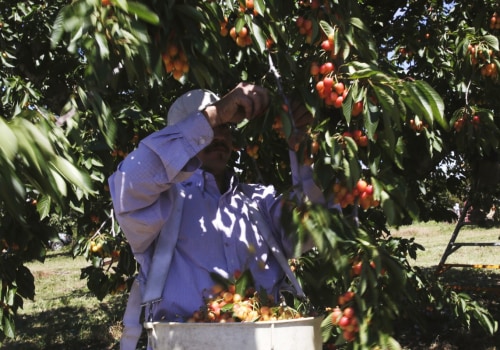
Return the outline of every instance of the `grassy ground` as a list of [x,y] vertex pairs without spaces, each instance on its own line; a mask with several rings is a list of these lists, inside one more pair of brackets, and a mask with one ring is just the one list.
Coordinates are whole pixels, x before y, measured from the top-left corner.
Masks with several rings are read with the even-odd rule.
[[[80,269],[88,264],[82,257],[73,260],[68,250],[58,252],[51,252],[44,263],[31,263],[27,265],[35,276],[36,296],[34,301],[25,301],[24,310],[20,310],[16,320],[16,339],[3,342],[2,349],[25,349],[117,349],[121,330],[121,318],[126,300],[124,295],[110,296],[99,302],[88,290],[85,285],[86,281],[80,279]],[[454,328],[448,328],[437,320],[435,326],[435,331],[423,336],[417,329],[402,333],[400,340],[407,350],[439,349],[454,350],[499,350],[500,335],[486,336],[482,331],[475,329],[471,332]],[[431,222],[391,230],[393,235],[414,239],[425,247],[425,251],[419,253],[413,264],[431,272],[435,269],[439,262],[454,229],[454,225]],[[451,283],[459,282],[475,287],[480,284],[500,290],[500,270],[482,269],[452,268],[441,275]],[[446,263],[487,264],[500,264],[500,247],[462,247],[447,259]],[[484,229],[465,227],[459,233],[456,242],[491,242],[498,241],[500,228]],[[469,293],[482,303],[500,320],[499,294],[489,290],[476,288]]]
[[[447,257],[443,263],[451,265],[457,264],[470,265],[465,267],[451,267],[438,274],[440,281],[453,288],[458,292],[465,292],[489,311],[497,321],[500,321],[500,258],[500,246],[462,246]],[[500,350],[500,331],[492,336],[486,335],[481,328],[472,322],[471,330],[457,328],[448,324],[445,320],[438,318],[429,320],[430,331],[425,335],[417,328],[403,332],[398,340],[409,350]],[[455,225],[442,223],[430,222],[398,228],[391,231],[392,236],[409,238],[414,237],[416,242],[421,244],[425,247],[425,251],[419,251],[416,260],[410,261],[413,265],[422,268],[425,272],[436,274],[446,248],[455,229]],[[496,227],[486,229],[474,226],[463,226],[458,232],[454,243],[495,243],[500,242],[500,228]],[[477,268],[472,265],[488,265],[488,268]]]
[[88,264],[83,257],[73,259],[68,251],[50,252],[44,264],[38,262],[27,264],[35,278],[36,292],[35,301],[26,301],[23,310],[19,310],[16,322],[17,339],[6,341],[1,349],[118,349],[118,342],[121,332],[121,318],[126,300],[125,296],[118,296],[108,297],[100,302],[86,289],[86,280],[80,280],[80,269]]
[[[406,226],[391,231],[391,235],[409,238],[414,236],[416,242],[421,244],[425,247],[425,251],[419,251],[417,259],[413,264],[424,267],[432,267],[438,265],[455,228],[453,224],[430,222],[428,223],[421,223],[416,225]],[[483,264],[500,265],[500,260],[499,255],[500,251],[500,247],[493,247],[465,246],[460,248],[446,259],[446,263],[455,264]],[[500,242],[500,228],[493,228],[487,229],[474,226],[463,226],[458,233],[455,242]]]

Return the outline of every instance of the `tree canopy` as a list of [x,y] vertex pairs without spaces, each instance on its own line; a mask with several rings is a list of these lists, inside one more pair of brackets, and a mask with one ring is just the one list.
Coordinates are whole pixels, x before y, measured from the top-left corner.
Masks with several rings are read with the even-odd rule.
[[[411,267],[407,258],[415,258],[420,247],[414,242],[391,237],[389,228],[421,220],[454,220],[452,205],[456,200],[490,204],[497,191],[500,109],[499,58],[500,9],[494,0],[447,1],[427,0],[366,1],[332,0],[244,0],[235,1],[181,0],[78,0],[18,1],[4,0],[0,9],[0,187],[0,237],[2,246],[0,268],[3,335],[13,337],[13,315],[24,299],[34,297],[33,277],[23,264],[32,259],[44,260],[47,242],[63,229],[79,237],[73,253],[85,255],[92,264],[81,272],[98,299],[125,288],[137,269],[123,233],[114,220],[106,181],[118,164],[146,135],[165,126],[166,111],[178,95],[199,86],[223,95],[242,80],[266,86],[272,94],[272,104],[264,119],[239,124],[238,149],[232,166],[239,168],[243,180],[272,183],[285,194],[291,188],[290,157],[314,166],[315,176],[326,197],[343,208],[342,212],[300,203],[284,220],[301,238],[312,236],[318,248],[297,261],[297,272],[314,305],[333,308],[346,293],[354,294],[348,305],[355,308],[360,328],[351,338],[325,318],[324,341],[340,343],[348,340],[358,348],[393,344],[394,321],[402,317],[418,317],[420,306],[440,301],[462,305],[454,310],[466,321],[472,313],[489,333],[498,327],[485,310],[471,301],[459,303],[457,295],[440,288],[423,292],[420,286],[436,284]],[[303,101],[316,117],[307,138],[290,151],[284,139],[295,131],[288,112],[291,99]],[[359,274],[352,274],[352,266],[362,261],[365,266]],[[384,320],[373,326],[371,320]]]

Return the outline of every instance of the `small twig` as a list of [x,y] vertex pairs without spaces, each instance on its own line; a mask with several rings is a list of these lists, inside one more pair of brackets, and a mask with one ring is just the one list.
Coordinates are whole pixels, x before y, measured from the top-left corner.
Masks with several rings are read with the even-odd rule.
[[[273,62],[270,52],[268,56],[269,65],[269,69],[275,78],[280,96],[281,96],[288,110],[287,112],[289,117],[292,128],[292,135],[298,134],[298,130],[296,128],[295,121],[293,117],[292,110],[289,99],[284,92],[281,82],[281,77]],[[302,187],[302,181],[299,170],[298,157],[296,153],[293,149],[289,148],[289,152],[290,164],[292,175],[292,183],[299,201],[302,202],[304,198]]]
[[115,238],[117,234],[116,234],[115,230],[114,213],[112,208],[110,212],[111,224],[111,232],[113,237]]
[[272,73],[275,78],[277,84],[278,90],[279,93],[288,109],[288,113],[292,127],[292,133],[296,133],[296,128],[294,119],[292,113],[292,109],[289,100],[284,92],[281,82],[281,77],[278,71],[275,66],[271,56],[271,54],[268,55],[268,56],[270,71]]
[[465,94],[465,100],[466,106],[469,106],[469,102],[468,97],[469,93],[469,89],[472,82],[472,79],[470,79],[467,86]]
[[103,221],[101,225],[98,229],[90,239],[92,240],[96,237],[101,234],[102,233],[100,233],[103,228],[104,227],[106,223],[110,218],[108,217],[107,219]]

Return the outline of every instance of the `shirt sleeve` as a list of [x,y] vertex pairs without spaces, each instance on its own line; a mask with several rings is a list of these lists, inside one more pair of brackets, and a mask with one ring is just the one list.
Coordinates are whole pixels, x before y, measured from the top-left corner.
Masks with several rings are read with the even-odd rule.
[[302,190],[310,202],[314,204],[326,204],[326,201],[322,191],[319,187],[314,180],[313,167],[305,165],[301,165],[298,170],[299,170],[300,177],[302,184]]
[[135,253],[143,253],[156,238],[172,209],[175,198],[169,194],[171,186],[190,177],[193,172],[201,166],[200,162],[196,155],[213,140],[213,131],[203,114],[196,112],[177,124],[166,127],[150,135],[141,141],[137,149],[130,153],[120,164],[116,172],[108,180],[116,218]]
[[[264,193],[263,199],[260,205],[263,209],[263,213],[267,213],[268,219],[272,224],[273,230],[278,241],[281,242],[284,253],[289,258],[295,257],[295,247],[297,243],[297,236],[292,234],[287,233],[282,224],[283,206],[283,196],[277,196],[272,186],[268,187]],[[291,175],[295,177],[298,186],[297,190],[303,193],[296,193],[301,196],[303,195],[302,200],[306,199],[315,204],[327,204],[322,191],[318,186],[314,180],[313,167],[306,165],[297,165],[296,167],[292,167],[292,171],[298,172]],[[301,254],[313,248],[314,244],[312,237],[309,237],[306,242],[301,242]]]

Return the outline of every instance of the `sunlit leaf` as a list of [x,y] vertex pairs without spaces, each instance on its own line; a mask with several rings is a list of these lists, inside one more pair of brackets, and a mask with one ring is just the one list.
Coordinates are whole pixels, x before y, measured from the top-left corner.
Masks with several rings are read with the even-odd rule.
[[142,3],[134,1],[127,1],[128,9],[128,11],[144,21],[154,25],[158,25],[160,21],[159,16],[148,8],[147,6]]
[[95,33],[95,38],[99,48],[101,57],[103,58],[107,58],[109,55],[109,51],[106,38],[103,34],[99,33]]
[[16,138],[15,134],[12,131],[7,123],[0,117],[0,135],[2,135],[0,142],[0,151],[7,160],[12,161],[18,150]]
[[88,176],[83,172],[78,169],[71,163],[67,160],[61,157],[55,157],[52,162],[54,169],[68,181],[72,184],[88,192],[92,192],[92,184],[91,184]]

